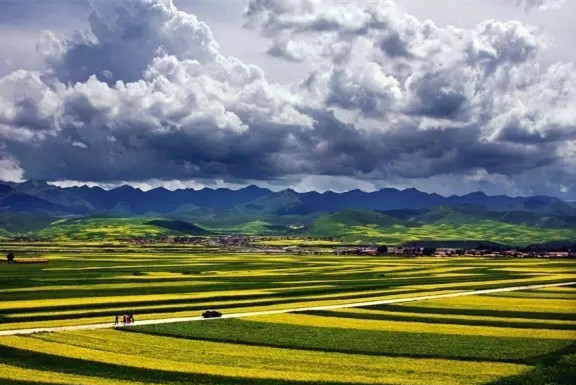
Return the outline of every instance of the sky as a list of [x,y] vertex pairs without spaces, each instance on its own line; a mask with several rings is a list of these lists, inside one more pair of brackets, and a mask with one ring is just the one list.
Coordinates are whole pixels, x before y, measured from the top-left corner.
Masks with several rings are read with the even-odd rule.
[[0,180],[41,179],[63,186],[83,184],[111,186],[127,183],[145,189],[161,186],[169,188],[238,187],[253,184],[277,190],[290,187],[298,191],[344,191],[358,188],[369,191],[386,187],[411,188],[448,195],[482,191],[487,193],[527,196],[545,194],[576,201],[576,22],[576,1],[566,0],[368,0],[364,1],[258,0],[0,0]]

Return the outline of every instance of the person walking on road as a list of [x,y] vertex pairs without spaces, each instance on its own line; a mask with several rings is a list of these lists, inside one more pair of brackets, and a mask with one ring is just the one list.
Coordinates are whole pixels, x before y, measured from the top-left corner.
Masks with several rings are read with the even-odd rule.
[[113,324],[118,325],[119,321],[119,316],[117,313],[115,316],[115,323]]

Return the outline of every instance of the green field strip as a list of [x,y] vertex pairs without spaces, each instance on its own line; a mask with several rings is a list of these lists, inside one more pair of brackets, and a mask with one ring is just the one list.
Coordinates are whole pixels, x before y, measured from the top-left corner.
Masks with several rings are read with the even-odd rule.
[[379,310],[389,312],[430,313],[430,314],[453,315],[482,316],[504,318],[519,318],[534,319],[576,321],[576,314],[570,313],[564,313],[537,311],[519,311],[503,310],[481,309],[446,307],[439,307],[399,304],[387,304],[383,305],[377,305],[362,307],[360,309]]
[[569,345],[571,341],[530,338],[509,338],[469,335],[449,335],[438,333],[395,332],[375,330],[343,329],[337,326],[331,327],[316,327],[266,322],[235,320],[219,320],[215,322],[185,323],[139,326],[122,331],[204,340],[310,350],[393,356],[411,357],[415,358],[422,357],[485,361],[500,361],[521,363],[525,360],[537,357]]
[[446,324],[497,327],[536,329],[576,330],[576,322],[572,323],[555,322],[540,322],[529,319],[504,320],[500,319],[468,319],[451,316],[434,317],[429,314],[401,313],[381,313],[377,314],[365,313],[358,313],[346,311],[307,311],[300,314],[341,318],[392,321],[419,322],[438,324]]

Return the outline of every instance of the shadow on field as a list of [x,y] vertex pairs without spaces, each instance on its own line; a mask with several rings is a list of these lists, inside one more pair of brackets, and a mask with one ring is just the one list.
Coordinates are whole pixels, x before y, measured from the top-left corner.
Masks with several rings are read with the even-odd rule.
[[54,382],[48,383],[46,382],[28,381],[15,380],[7,379],[0,378],[0,383],[3,385],[58,385],[58,383],[52,383]]
[[[160,370],[134,367],[59,356],[0,345],[0,363],[17,367],[61,373],[80,375],[114,380],[137,381],[147,383],[158,383],[170,385],[219,385],[223,384],[232,385],[310,385],[316,382],[279,380],[275,379],[265,379],[241,378]],[[0,379],[1,385],[46,385],[42,383]],[[341,383],[335,383],[323,382],[323,385],[344,385]],[[362,385],[360,384],[346,383],[346,385]]]
[[573,385],[576,380],[576,341],[569,346],[533,359],[533,364],[537,364],[534,368],[522,374],[508,377],[485,384],[486,385]]

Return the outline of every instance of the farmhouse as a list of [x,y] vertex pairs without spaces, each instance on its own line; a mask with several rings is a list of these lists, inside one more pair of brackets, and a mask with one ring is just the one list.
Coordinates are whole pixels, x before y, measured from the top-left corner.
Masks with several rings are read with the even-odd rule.
[[458,250],[454,248],[437,248],[434,254],[434,255],[439,256],[454,256],[458,254]]

